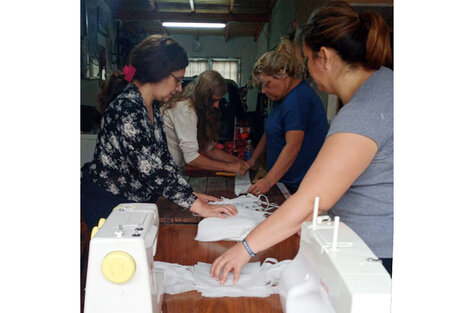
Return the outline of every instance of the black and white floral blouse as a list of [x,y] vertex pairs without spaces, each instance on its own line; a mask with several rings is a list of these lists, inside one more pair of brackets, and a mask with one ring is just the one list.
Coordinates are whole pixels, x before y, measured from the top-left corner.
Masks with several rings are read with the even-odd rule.
[[128,84],[120,95],[109,105],[104,114],[101,123],[92,163],[87,163],[83,169],[98,186],[116,195],[120,195],[130,200],[138,202],[145,202],[160,195],[167,198],[186,209],[190,208],[196,198],[192,193],[192,189],[181,175],[168,150],[165,134],[163,130],[163,121],[158,107],[154,104],[154,124],[152,124],[141,95],[137,87],[133,84]]

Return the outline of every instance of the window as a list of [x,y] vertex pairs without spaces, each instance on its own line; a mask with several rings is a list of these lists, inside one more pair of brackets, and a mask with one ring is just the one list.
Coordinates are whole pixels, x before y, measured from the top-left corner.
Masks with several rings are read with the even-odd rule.
[[240,60],[235,58],[190,58],[188,67],[186,69],[185,73],[185,77],[192,77],[198,75],[207,70],[211,69],[219,72],[224,78],[233,80],[238,84],[240,84]]
[[185,77],[192,77],[198,75],[207,70],[208,70],[208,61],[204,59],[190,59],[188,66],[186,68],[185,73]]

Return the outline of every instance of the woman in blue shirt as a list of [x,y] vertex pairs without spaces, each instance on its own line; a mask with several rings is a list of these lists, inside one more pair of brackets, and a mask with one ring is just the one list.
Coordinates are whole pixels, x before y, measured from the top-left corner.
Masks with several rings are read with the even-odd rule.
[[265,53],[254,65],[253,74],[254,81],[260,85],[261,91],[270,99],[274,101],[275,105],[265,121],[265,132],[253,153],[252,159],[248,160],[250,167],[254,165],[257,159],[266,151],[268,172],[266,176],[252,185],[248,191],[255,195],[266,193],[276,182],[280,181],[284,183],[291,193],[295,192],[306,173],[315,159],[323,143],[328,130],[328,125],[324,108],[319,97],[303,78],[305,71],[303,61],[295,47],[289,40],[283,39],[276,50]]

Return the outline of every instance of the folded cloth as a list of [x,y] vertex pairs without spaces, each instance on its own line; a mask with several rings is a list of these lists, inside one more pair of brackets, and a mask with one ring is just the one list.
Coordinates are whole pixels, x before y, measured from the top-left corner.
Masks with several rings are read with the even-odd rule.
[[272,294],[278,293],[278,285],[282,269],[292,260],[285,260],[280,262],[271,258],[267,258],[260,267],[260,262],[248,263],[243,267],[237,285],[233,284],[233,275],[231,272],[223,286],[214,278],[210,276],[210,272],[211,264],[199,262],[193,266],[185,266],[177,264],[158,262],[156,261],[154,265],[155,270],[163,270],[165,278],[164,281],[164,293],[174,294],[194,290],[201,292],[202,296],[209,297],[239,297],[243,296],[250,297],[267,297]]
[[[271,213],[267,212],[278,205],[270,203],[265,196],[255,197],[254,195],[249,194],[232,199],[221,198],[223,200],[212,203],[216,204],[232,204],[237,208],[238,214],[234,216],[225,218],[213,217],[206,218],[200,221],[198,225],[198,230],[195,239],[199,241],[213,241],[226,240],[241,241],[260,223]],[[261,200],[264,197],[265,201]]]

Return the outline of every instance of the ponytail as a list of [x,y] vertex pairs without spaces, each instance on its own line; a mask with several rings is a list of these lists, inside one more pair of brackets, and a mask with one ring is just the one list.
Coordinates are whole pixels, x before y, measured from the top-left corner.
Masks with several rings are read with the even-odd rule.
[[387,26],[383,18],[378,13],[369,11],[364,13],[361,17],[361,19],[368,31],[366,47],[366,56],[367,68],[376,69],[383,65],[390,67],[392,62],[392,55],[390,43],[390,34]]
[[315,52],[319,51],[321,47],[326,47],[334,49],[343,61],[354,67],[360,65],[371,70],[378,70],[382,65],[391,66],[392,56],[388,26],[382,17],[377,12],[367,12],[361,15],[351,7],[347,2],[341,1],[334,1],[326,4],[311,14],[307,22],[302,28],[303,43]]
[[283,69],[289,76],[298,78],[302,78],[305,76],[306,68],[302,56],[301,52],[300,47],[296,46],[294,42],[287,39],[283,38],[279,44],[276,50],[279,54],[284,55],[285,59],[285,64]]
[[101,91],[97,97],[98,101],[97,110],[101,113],[103,113],[107,107],[123,90],[127,86],[128,82],[125,80],[123,72],[118,70],[111,75],[108,80],[102,83],[101,87]]

